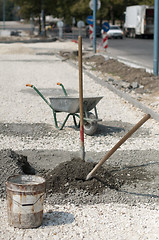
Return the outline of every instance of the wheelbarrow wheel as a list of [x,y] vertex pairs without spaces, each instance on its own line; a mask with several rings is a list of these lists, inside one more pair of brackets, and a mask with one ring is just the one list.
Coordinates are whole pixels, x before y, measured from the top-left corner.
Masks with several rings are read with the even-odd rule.
[[[97,122],[96,121],[92,122],[90,122],[84,121],[84,130],[85,134],[90,135],[90,136],[94,134],[96,132],[97,128]],[[92,119],[96,119],[95,115],[93,113],[89,112],[88,114],[88,118]]]

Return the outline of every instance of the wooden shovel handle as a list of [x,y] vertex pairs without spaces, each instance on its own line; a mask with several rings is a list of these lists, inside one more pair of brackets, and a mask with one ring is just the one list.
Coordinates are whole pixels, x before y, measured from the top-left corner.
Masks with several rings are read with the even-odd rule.
[[80,36],[79,35],[78,40],[79,52],[78,50],[79,58],[79,98],[80,114],[80,132],[81,148],[81,156],[82,160],[85,160],[84,142],[84,128],[83,111],[83,84],[82,67],[82,37]]
[[105,161],[120,147],[133,133],[147,121],[151,116],[152,115],[148,114],[146,115],[131,129],[119,142],[106,154],[99,162],[88,175],[87,174],[86,180],[90,179],[92,176]]

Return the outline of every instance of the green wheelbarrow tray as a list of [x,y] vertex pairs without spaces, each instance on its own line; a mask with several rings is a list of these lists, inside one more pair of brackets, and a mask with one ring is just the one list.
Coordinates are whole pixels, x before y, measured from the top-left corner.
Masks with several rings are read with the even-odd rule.
[[[79,128],[79,123],[77,124],[76,118],[80,119],[80,117],[78,113],[80,112],[79,97],[67,96],[66,90],[65,92],[64,90],[65,96],[55,97],[53,97],[49,98],[50,102],[49,103],[46,99],[38,89],[33,85],[28,84],[25,86],[29,86],[35,90],[47,104],[52,110],[55,123],[55,127],[59,129],[60,131],[64,127],[70,115],[71,116],[73,117],[75,127]],[[85,97],[83,98],[84,114],[84,132],[88,135],[92,135],[96,132],[97,128],[97,122],[102,121],[98,117],[96,106],[99,101],[104,97]],[[64,112],[68,114],[67,115],[64,121],[61,125],[61,126],[58,125],[56,113]],[[90,112],[93,108],[94,110],[94,114]]]

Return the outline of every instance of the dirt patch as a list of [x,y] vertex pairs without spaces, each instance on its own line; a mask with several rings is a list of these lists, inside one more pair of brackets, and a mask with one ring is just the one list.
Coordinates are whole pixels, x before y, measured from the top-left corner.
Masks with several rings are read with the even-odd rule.
[[0,178],[0,184],[1,188],[0,193],[0,197],[4,197],[5,193],[5,183],[10,176],[18,174],[36,174],[44,176],[46,180],[46,189],[48,194],[57,193],[67,193],[70,189],[74,191],[77,189],[85,191],[92,194],[100,193],[107,187],[118,190],[124,181],[121,181],[117,178],[113,177],[110,172],[101,167],[96,176],[92,179],[88,181],[85,181],[87,175],[94,167],[96,163],[82,161],[81,159],[75,158],[70,161],[64,162],[58,165],[55,169],[51,170],[40,169],[36,169],[32,166],[30,164],[27,160],[27,156],[22,155],[15,152],[11,150],[2,150],[0,153],[0,161],[1,165]]
[[110,172],[105,169],[101,167],[97,172],[95,176],[90,180],[87,181],[85,180],[88,173],[94,168],[95,164],[96,163],[81,161],[83,160],[75,158],[70,161],[62,163],[53,170],[46,175],[47,185],[47,191],[50,193],[54,193],[58,192],[63,193],[67,193],[70,189],[74,191],[76,190],[76,189],[85,191],[92,194],[101,193],[105,188],[109,187],[109,188],[118,190],[120,187],[124,182],[125,181],[120,181],[120,179],[113,176]]
[[[41,164],[37,165],[32,163],[32,164],[28,162],[28,157],[18,153],[11,150],[0,150],[0,164],[1,168],[0,175],[0,197],[3,198],[6,196],[5,185],[7,178],[13,175],[20,174],[34,174],[45,177],[46,181],[46,187],[47,199],[50,203],[54,204],[61,203],[61,204],[71,202],[76,204],[95,203],[111,201],[126,201],[122,199],[126,199],[130,201],[133,199],[127,197],[127,196],[123,198],[122,193],[123,189],[129,189],[129,186],[133,186],[134,190],[141,186],[140,185],[150,181],[152,177],[150,173],[145,170],[142,166],[125,167],[125,168],[107,166],[99,168],[92,180],[85,181],[87,174],[93,169],[96,164],[95,162],[85,162],[78,158],[74,158],[69,161],[63,162],[55,167],[48,170],[41,167]],[[53,162],[53,156],[51,153],[50,157]]]
[[[83,52],[83,69],[90,71],[96,76],[103,80],[103,83],[106,82],[116,88],[123,92],[127,93],[132,97],[157,113],[159,110],[159,96],[158,98],[159,92],[159,76],[155,76],[151,73],[146,72],[146,69],[141,68],[137,68],[129,66],[115,59],[110,59],[112,58],[107,59],[101,55],[93,55],[87,52]],[[64,59],[66,61],[71,59],[74,62],[78,63],[78,52],[71,52],[61,51],[60,54]]]
[[129,83],[137,82],[140,85],[144,86],[144,89],[148,91],[146,92],[154,92],[159,91],[159,86],[158,81],[159,83],[159,79],[158,75],[157,77],[150,73],[146,72],[146,70],[145,69],[137,68],[130,67],[114,59],[104,60],[106,59],[102,56],[91,56],[93,57],[88,57],[84,59],[84,61],[86,64],[91,63],[93,63],[94,66],[96,71],[100,71],[102,74],[106,73],[111,74],[111,75],[120,77],[120,79],[124,80]]
[[[6,196],[6,189],[5,185],[7,178],[16,174],[35,174],[44,177],[46,180],[47,185],[46,194],[46,201],[53,205],[58,204],[74,204],[76,205],[104,203],[126,203],[132,205],[140,202],[147,203],[153,203],[157,201],[159,197],[158,190],[158,151],[147,151],[143,152],[139,151],[127,151],[120,154],[115,154],[113,160],[112,158],[113,165],[107,164],[103,165],[96,174],[96,177],[89,181],[83,181],[89,172],[95,166],[96,162],[85,162],[75,157],[71,159],[70,154],[65,152],[65,163],[64,161],[60,164],[56,164],[57,154],[52,151],[38,152],[40,151],[28,151],[21,154],[8,149],[0,151],[0,198],[4,199]],[[100,159],[98,154],[97,158],[94,153],[90,153],[91,157],[95,159],[96,161]],[[45,163],[49,163],[50,167],[45,167]]]
[[13,175],[22,174],[35,174],[35,169],[32,167],[31,166],[27,160],[27,157],[23,155],[20,155],[15,152],[11,150],[1,150],[0,153],[0,197],[4,198],[6,194],[5,187],[6,187],[5,184],[8,178],[9,177]]
[[[84,67],[85,67],[91,70],[99,72],[103,75],[103,80],[108,80],[107,78],[109,77],[104,74],[109,74],[113,78],[118,81],[118,84],[113,83],[114,85],[118,85],[118,88],[122,88],[122,90],[126,90],[124,88],[129,91],[133,90],[137,92],[138,93],[158,93],[159,91],[159,76],[154,76],[153,74],[146,72],[146,70],[142,68],[134,68],[122,63],[115,59],[107,59],[100,55],[93,55],[89,56],[85,53],[83,53],[83,59]],[[78,52],[76,51],[71,52],[67,52],[61,51],[60,54],[66,60],[71,59],[75,61],[78,61]],[[122,81],[127,83],[129,84],[120,84],[119,82]],[[133,88],[133,83],[137,83],[138,85],[134,87]]]

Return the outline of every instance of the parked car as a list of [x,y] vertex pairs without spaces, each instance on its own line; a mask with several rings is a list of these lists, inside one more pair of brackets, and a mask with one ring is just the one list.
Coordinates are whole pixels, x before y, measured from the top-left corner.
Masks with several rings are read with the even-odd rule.
[[122,30],[121,30],[119,26],[113,25],[111,25],[109,31],[107,32],[108,38],[118,38],[123,39],[124,34]]
[[[101,37],[101,29],[99,25],[96,25],[96,37]],[[86,28],[86,37],[89,37],[89,24]]]

